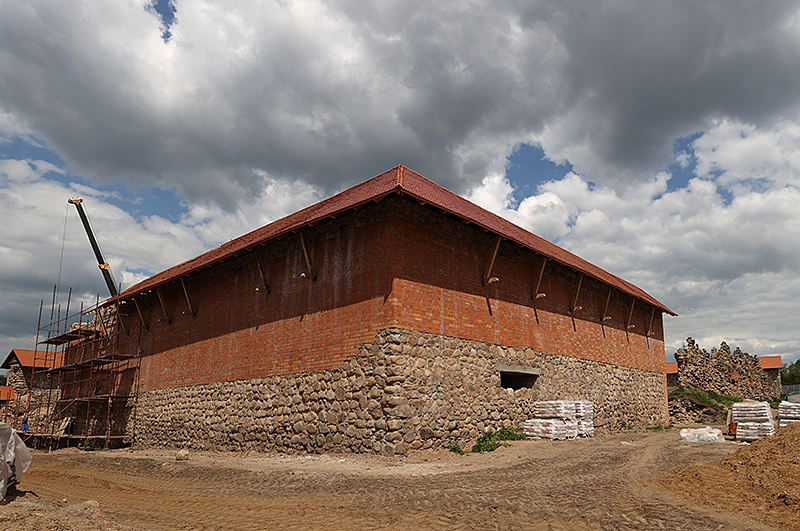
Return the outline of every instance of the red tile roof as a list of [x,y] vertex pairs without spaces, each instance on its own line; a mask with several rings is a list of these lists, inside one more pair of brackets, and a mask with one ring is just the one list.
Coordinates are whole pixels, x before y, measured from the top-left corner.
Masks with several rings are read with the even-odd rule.
[[476,224],[498,235],[600,281],[672,315],[676,314],[638,287],[602,269],[548,241],[478,206],[409,169],[400,165],[324,200],[226,243],[199,256],[157,274],[125,290],[118,298],[125,299],[223,261],[273,239],[292,233],[306,226],[373,200],[378,200],[391,193],[407,195]]
[[13,349],[8,355],[0,368],[6,369],[10,368],[10,363],[12,358],[16,358],[22,367],[33,367],[35,362],[36,368],[48,368],[59,367],[63,365],[63,353],[59,353],[21,349]]
[[782,369],[782,361],[781,356],[777,355],[778,356],[765,356],[759,357],[759,361],[762,369],[766,370],[769,369]]
[[11,400],[15,397],[14,392],[12,386],[0,386],[0,401],[6,401]]
[[666,362],[665,367],[665,374],[677,374],[678,371],[677,362]]

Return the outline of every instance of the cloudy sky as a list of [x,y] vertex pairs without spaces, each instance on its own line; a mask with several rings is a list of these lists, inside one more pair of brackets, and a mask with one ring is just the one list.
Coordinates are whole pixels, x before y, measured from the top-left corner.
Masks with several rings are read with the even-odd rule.
[[800,297],[800,11],[797,2],[671,1],[479,1],[147,0],[0,0],[0,359],[13,348],[34,348],[40,301],[44,300],[43,322],[48,322],[54,287],[63,312],[72,286],[72,310],[108,295],[70,197],[81,196],[117,281],[126,286],[401,163],[454,191],[642,287],[680,315],[665,318],[668,357],[691,335],[709,350],[723,340],[757,355],[781,354],[789,362],[800,357],[797,302]]

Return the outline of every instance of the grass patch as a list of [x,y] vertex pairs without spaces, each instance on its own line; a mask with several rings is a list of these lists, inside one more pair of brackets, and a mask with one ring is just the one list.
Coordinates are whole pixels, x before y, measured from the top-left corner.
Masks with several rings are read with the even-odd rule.
[[678,387],[669,394],[669,398],[685,398],[699,404],[721,412],[726,411],[733,403],[741,401],[739,398],[720,394],[713,391],[708,391],[695,387],[690,388]]
[[480,436],[470,451],[476,453],[490,452],[495,450],[502,446],[509,446],[501,441],[516,440],[523,440],[526,438],[524,433],[514,429],[503,427],[491,434],[485,433]]
[[461,447],[457,440],[450,438],[446,445],[446,449],[453,453],[460,455],[464,455],[466,453]]

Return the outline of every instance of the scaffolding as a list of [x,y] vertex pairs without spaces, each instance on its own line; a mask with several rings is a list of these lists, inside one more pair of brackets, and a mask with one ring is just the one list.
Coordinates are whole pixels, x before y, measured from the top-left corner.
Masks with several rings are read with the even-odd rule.
[[[81,304],[80,312],[69,314],[69,301],[63,318],[53,302],[49,323],[43,327],[40,319],[37,335],[37,347],[29,394],[26,418],[33,412],[31,399],[37,391],[41,399],[36,409],[47,413],[45,420],[30,425],[33,442],[37,447],[50,449],[78,445],[87,448],[110,448],[132,445],[135,438],[134,422],[140,360],[138,348],[128,346],[133,352],[120,350],[120,331],[119,308],[115,306],[101,306],[98,295],[95,305],[87,309]],[[47,388],[36,390],[36,384],[45,380],[49,381]],[[42,367],[37,381],[37,367]]]

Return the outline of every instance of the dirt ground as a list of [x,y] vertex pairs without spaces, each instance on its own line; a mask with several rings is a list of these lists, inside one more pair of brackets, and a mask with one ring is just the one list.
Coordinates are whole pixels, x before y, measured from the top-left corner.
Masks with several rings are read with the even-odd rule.
[[[681,442],[678,429],[655,432],[625,432],[569,441],[518,441],[491,453],[459,456],[445,450],[418,452],[393,458],[352,455],[292,456],[273,454],[236,454],[192,453],[187,461],[176,461],[174,451],[139,450],[35,452],[32,465],[17,489],[0,508],[0,529],[21,530],[326,529],[479,529],[637,529],[798,529],[800,491],[792,491],[785,502],[778,494],[758,492],[741,475],[755,456],[769,460],[770,450],[759,451],[757,444]],[[731,466],[719,464],[737,450]],[[733,484],[750,493],[750,497],[737,494]],[[796,473],[796,468],[785,468],[782,473]],[[754,474],[750,480],[765,482]],[[770,495],[773,506],[763,500]]]

